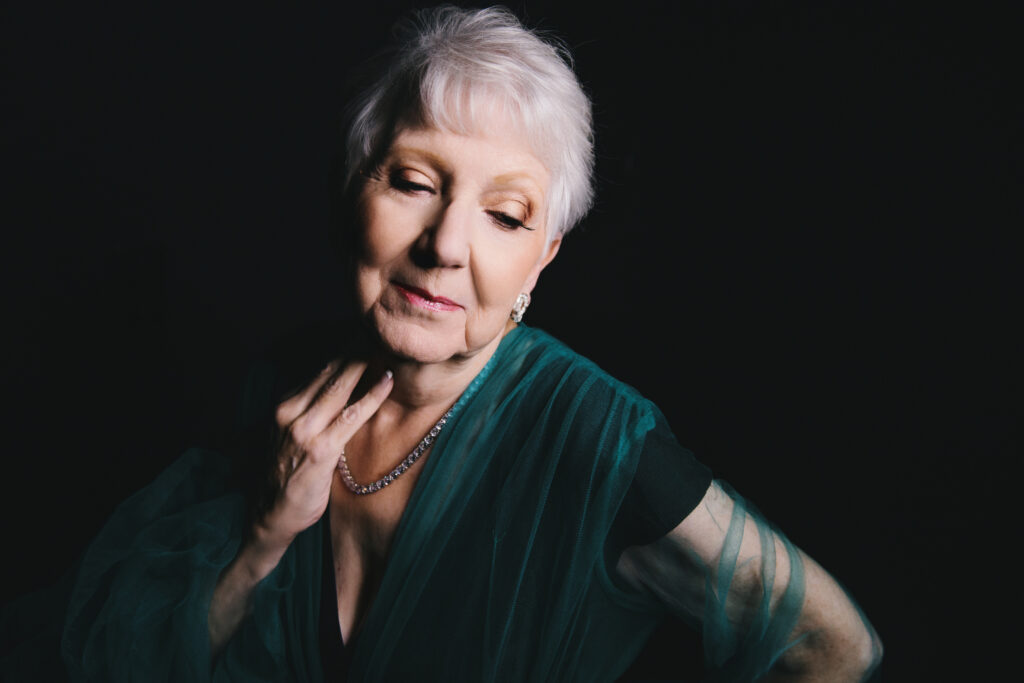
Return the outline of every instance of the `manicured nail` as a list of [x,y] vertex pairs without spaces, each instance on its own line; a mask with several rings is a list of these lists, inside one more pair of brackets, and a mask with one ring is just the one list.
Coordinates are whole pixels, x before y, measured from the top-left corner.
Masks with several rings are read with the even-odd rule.
[[384,374],[384,382],[391,381],[393,377],[393,374],[391,370],[386,370]]

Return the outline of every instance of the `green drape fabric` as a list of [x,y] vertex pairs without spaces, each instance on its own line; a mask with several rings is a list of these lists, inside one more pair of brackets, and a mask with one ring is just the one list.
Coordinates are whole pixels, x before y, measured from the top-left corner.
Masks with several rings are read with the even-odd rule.
[[[437,440],[400,523],[380,588],[352,648],[351,681],[612,681],[628,667],[671,606],[617,578],[615,553],[606,552],[609,531],[634,476],[645,435],[663,418],[653,404],[543,332],[522,325],[508,334],[491,360],[458,401],[453,418]],[[232,486],[228,460],[214,453],[195,450],[186,453],[153,483],[121,505],[81,561],[73,577],[59,652],[73,681],[322,681],[318,635],[324,535],[320,523],[300,535],[272,574],[257,588],[253,610],[212,667],[205,618],[217,576],[237,552],[245,523],[245,500]],[[721,532],[721,552],[713,563],[680,562],[680,585],[702,585],[702,607],[679,617],[699,621],[709,662],[708,680],[754,680],[787,645],[802,599],[798,556],[791,550],[789,580],[782,598],[767,596],[739,621],[728,607],[741,537],[755,527],[764,547],[758,570],[771,588],[778,539],[791,548],[733,494],[735,522]],[[8,672],[32,665],[28,656],[5,652],[2,664]]]

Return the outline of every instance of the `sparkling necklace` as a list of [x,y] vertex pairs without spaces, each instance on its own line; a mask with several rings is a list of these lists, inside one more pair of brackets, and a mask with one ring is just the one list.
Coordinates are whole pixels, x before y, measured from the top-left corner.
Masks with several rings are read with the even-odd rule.
[[377,492],[387,486],[409,469],[432,444],[454,411],[454,405],[440,419],[424,437],[409,455],[404,458],[393,470],[383,477],[367,485],[362,485],[356,482],[351,474],[344,451],[342,451],[338,466],[345,485],[351,492],[357,495],[365,495]]

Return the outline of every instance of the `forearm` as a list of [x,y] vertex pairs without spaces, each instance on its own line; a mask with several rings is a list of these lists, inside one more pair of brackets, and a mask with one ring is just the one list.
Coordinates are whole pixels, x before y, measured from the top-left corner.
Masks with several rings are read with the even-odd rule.
[[212,658],[217,657],[251,610],[253,594],[257,585],[270,574],[280,561],[289,544],[270,539],[266,533],[257,530],[247,542],[243,544],[234,560],[225,568],[219,578],[211,600],[208,616],[208,625]]

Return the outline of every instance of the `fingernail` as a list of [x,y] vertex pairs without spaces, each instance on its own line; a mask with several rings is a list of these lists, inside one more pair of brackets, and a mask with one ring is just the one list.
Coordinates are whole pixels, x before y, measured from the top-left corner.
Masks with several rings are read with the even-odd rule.
[[393,376],[393,374],[391,370],[386,370],[384,374],[384,381],[388,381],[392,380]]

